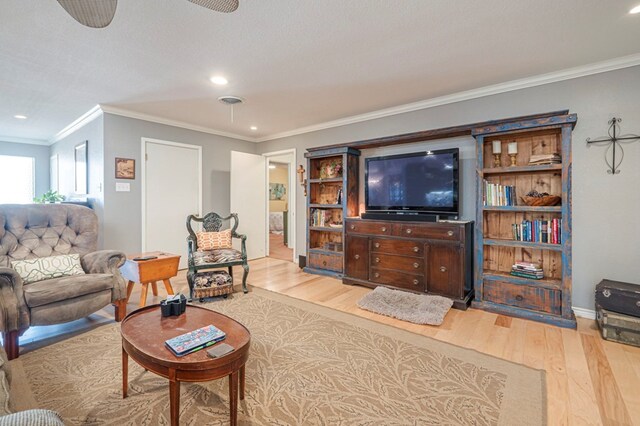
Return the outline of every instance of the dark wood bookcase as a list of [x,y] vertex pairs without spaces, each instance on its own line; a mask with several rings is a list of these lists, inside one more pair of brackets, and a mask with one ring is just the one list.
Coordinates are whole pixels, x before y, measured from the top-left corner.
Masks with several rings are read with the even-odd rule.
[[345,235],[344,224],[347,217],[358,216],[359,210],[358,175],[360,150],[343,147],[305,153],[308,174],[307,185],[307,266],[303,269],[307,272],[342,277],[344,270],[344,251]]
[[[571,134],[577,119],[576,114],[562,114],[538,119],[530,119],[475,128],[472,133],[477,142],[477,177],[476,256],[475,299],[472,306],[498,313],[507,314],[567,327],[577,327],[571,304],[572,279],[571,262]],[[515,239],[513,225],[536,220],[549,222],[555,219],[561,220],[561,243],[519,241]],[[485,191],[485,182],[512,187],[515,191],[515,204],[506,206],[487,206]],[[541,264],[544,274],[542,279],[521,278],[510,274],[512,264],[521,261]],[[532,190],[561,196],[561,204],[554,206],[527,206],[521,198]],[[529,160],[533,154],[561,154],[561,164],[530,165]],[[501,145],[500,166],[494,164],[493,143],[499,140]],[[512,166],[508,148],[510,142],[517,145],[516,164]]]

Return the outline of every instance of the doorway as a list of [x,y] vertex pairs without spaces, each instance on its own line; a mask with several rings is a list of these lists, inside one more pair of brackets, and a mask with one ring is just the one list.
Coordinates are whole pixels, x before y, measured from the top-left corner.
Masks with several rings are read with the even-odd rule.
[[264,154],[267,160],[268,174],[267,194],[268,198],[267,215],[267,252],[269,257],[295,262],[295,193],[296,189],[295,150],[282,151]]
[[187,267],[187,247],[185,237],[185,220],[189,214],[202,215],[202,147],[173,142],[142,138],[141,184],[142,188],[142,251],[160,251],[178,254],[181,256],[179,268],[183,269]]

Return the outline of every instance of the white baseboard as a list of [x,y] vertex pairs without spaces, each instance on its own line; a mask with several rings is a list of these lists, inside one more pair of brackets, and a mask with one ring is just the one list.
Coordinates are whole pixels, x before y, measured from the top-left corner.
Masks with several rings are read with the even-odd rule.
[[596,312],[593,310],[582,308],[577,307],[573,307],[573,310],[577,318],[578,317],[594,320],[596,319]]

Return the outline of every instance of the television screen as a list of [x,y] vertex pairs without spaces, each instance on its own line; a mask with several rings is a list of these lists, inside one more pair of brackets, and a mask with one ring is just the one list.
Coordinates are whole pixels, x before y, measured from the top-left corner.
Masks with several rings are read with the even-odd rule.
[[414,211],[429,213],[445,213],[458,214],[458,149],[449,149],[366,159],[365,176],[365,197],[367,210]]

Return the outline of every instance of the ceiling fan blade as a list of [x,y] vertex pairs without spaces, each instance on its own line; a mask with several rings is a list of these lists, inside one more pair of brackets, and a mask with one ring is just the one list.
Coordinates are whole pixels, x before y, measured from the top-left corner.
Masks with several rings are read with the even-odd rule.
[[78,22],[88,27],[95,28],[103,28],[109,25],[113,19],[117,8],[117,0],[57,0],[60,5],[64,8],[66,12],[74,18]]
[[226,13],[234,12],[238,8],[239,4],[239,0],[188,0],[190,2],[209,9],[214,11]]

